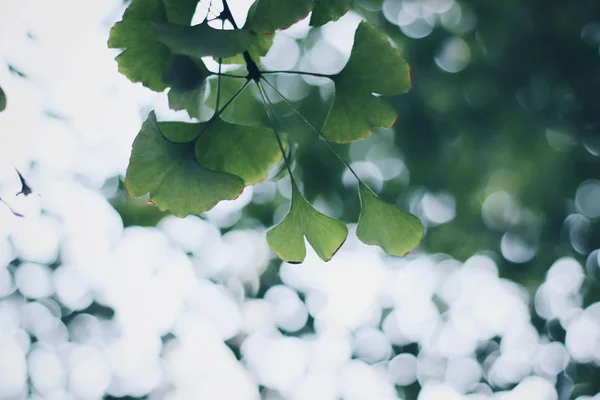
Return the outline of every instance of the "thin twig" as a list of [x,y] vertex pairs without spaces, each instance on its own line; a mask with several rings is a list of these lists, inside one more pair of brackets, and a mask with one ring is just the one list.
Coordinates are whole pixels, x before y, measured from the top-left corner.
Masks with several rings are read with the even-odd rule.
[[327,140],[321,131],[314,126],[284,95],[272,84],[268,80],[263,78],[262,81],[266,82],[280,97],[316,134],[323,139],[325,143],[334,153],[347,168],[348,168],[358,181],[362,183],[361,179],[359,178],[357,174],[347,161],[343,157]]
[[232,102],[236,100],[239,95],[243,92],[250,82],[248,79],[241,88],[228,100],[220,110],[217,110],[210,120],[206,124],[198,136],[199,137],[205,133],[226,109]]
[[331,75],[310,72],[300,71],[290,71],[278,70],[276,71],[261,71],[262,74],[289,74],[304,75],[316,77],[320,77],[329,78],[331,79]]

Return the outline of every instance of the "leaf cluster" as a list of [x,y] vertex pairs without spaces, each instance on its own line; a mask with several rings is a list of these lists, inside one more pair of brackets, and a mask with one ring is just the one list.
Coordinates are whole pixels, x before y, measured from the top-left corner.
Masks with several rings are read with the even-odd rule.
[[[402,256],[418,244],[423,234],[423,228],[418,218],[387,203],[374,194],[330,143],[348,143],[367,138],[376,127],[392,128],[396,121],[396,113],[383,97],[406,93],[411,87],[410,69],[400,53],[374,26],[364,22],[357,28],[350,58],[342,71],[334,75],[297,71],[269,71],[260,68],[260,58],[269,50],[276,32],[288,27],[311,14],[310,25],[317,26],[339,19],[350,7],[350,0],[324,1],[302,0],[258,0],[251,6],[244,27],[238,27],[227,2],[223,1],[223,10],[212,19],[221,29],[207,19],[196,25],[190,25],[198,0],[133,0],[118,23],[112,28],[108,46],[124,50],[116,58],[121,72],[131,80],[159,92],[168,89],[169,108],[185,111],[198,122],[159,122],[154,112],[150,113],[134,143],[125,183],[127,191],[138,198],[149,193],[151,202],[164,211],[170,211],[181,217],[209,210],[221,201],[236,199],[246,186],[265,180],[272,169],[279,163],[284,162],[292,183],[292,197],[289,213],[282,222],[268,233],[267,240],[273,252],[287,262],[302,262],[306,256],[305,237],[323,260],[328,261],[345,241],[349,230],[342,222],[318,212],[302,195],[292,171],[290,150],[294,145],[282,127],[276,101],[281,102],[327,144],[357,179],[362,208],[357,230],[358,237],[365,243],[381,246],[389,254]],[[336,91],[320,122],[310,121],[302,112],[304,104],[287,99],[267,77],[275,74],[311,75],[327,79]],[[204,62],[207,56],[218,61],[218,71],[210,71]],[[228,64],[240,64],[225,72],[222,67]],[[234,29],[223,29],[229,23]]]

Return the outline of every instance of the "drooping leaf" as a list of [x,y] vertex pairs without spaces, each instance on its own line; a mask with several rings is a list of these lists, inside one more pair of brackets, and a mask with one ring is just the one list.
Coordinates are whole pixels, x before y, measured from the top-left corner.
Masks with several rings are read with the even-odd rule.
[[244,27],[260,35],[266,35],[273,34],[276,30],[285,29],[307,16],[312,9],[313,4],[313,0],[256,0],[249,10],[247,20]]
[[212,111],[204,110],[203,103],[207,88],[205,81],[210,74],[204,64],[201,60],[195,60],[187,56],[173,54],[169,62],[167,69],[163,75],[163,81],[172,88],[168,92],[169,107],[174,110],[186,110],[190,117],[196,118],[201,121],[208,120],[212,115]]
[[163,43],[174,53],[199,58],[206,56],[223,57],[232,57],[248,49],[253,42],[257,37],[245,29],[237,30],[225,30],[215,29],[211,27],[205,22],[192,26],[181,25],[172,23],[151,23],[152,29],[157,40]]
[[362,22],[356,31],[354,43],[349,61],[340,73],[332,77],[335,83],[335,100],[331,111],[323,130],[324,137],[328,140],[340,143],[346,143],[362,139],[370,135],[375,127],[392,128],[397,118],[396,112],[382,97],[373,95],[373,93],[384,96],[397,95],[407,92],[411,86],[411,81],[409,67],[398,50],[392,46],[385,35],[381,33],[371,24]]
[[313,11],[310,22],[310,26],[321,26],[331,21],[336,21],[346,13],[350,8],[351,4],[351,0],[314,0],[314,4]]
[[365,184],[359,182],[359,191],[362,209],[358,222],[357,233],[358,238],[363,242],[367,244],[380,246],[387,254],[398,256],[403,256],[418,245],[423,235],[424,229],[419,219],[415,216],[407,212],[401,210],[377,197]]
[[264,128],[231,124],[221,120],[216,120],[206,132],[200,136],[196,142],[196,157],[199,163],[208,169],[230,173],[240,177],[244,180],[246,185],[251,185],[262,181],[266,179],[270,170],[282,157],[276,138],[271,130]]
[[6,101],[6,96],[2,88],[0,86],[0,111],[3,111],[6,107],[7,99]]
[[338,250],[346,239],[348,232],[347,227],[341,222],[325,215],[314,209],[307,200],[303,197],[295,183],[292,180],[292,200],[290,210],[282,222],[267,233],[267,241],[272,251],[282,260],[292,263],[301,263],[306,255],[304,236],[309,242],[321,259],[328,261]]
[[153,32],[150,26],[150,22],[167,22],[167,17],[163,0],[133,0],[125,12],[121,21],[117,22],[111,30],[107,46],[111,48],[124,49],[116,58],[120,72],[134,82],[139,82],[150,89],[156,91],[163,91],[166,87],[162,80],[162,75],[168,65],[170,53],[165,45],[153,39]]
[[211,171],[200,166],[194,157],[194,147],[193,143],[176,144],[166,139],[160,129],[153,111],[148,117],[141,130],[134,142],[125,182],[125,187],[130,194],[137,197],[150,193],[150,200],[163,211],[168,210],[181,217],[191,214],[196,214],[209,210],[222,200],[229,200],[234,199],[240,195],[244,187],[243,179],[228,173]]

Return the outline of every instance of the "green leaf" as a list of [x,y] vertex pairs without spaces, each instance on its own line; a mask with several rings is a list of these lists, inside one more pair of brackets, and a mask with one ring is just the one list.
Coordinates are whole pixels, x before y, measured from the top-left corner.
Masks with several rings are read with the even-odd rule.
[[[260,65],[260,59],[266,55],[271,47],[274,39],[274,35],[263,35],[255,38],[255,39],[249,47],[248,50],[250,55],[257,65]],[[237,56],[222,59],[222,64],[238,64],[245,65],[245,60],[242,54],[235,55]]]
[[200,136],[196,142],[196,158],[201,165],[211,170],[231,173],[242,178],[246,185],[251,185],[262,181],[266,179],[270,170],[282,157],[276,138],[271,129],[231,124],[221,120],[216,120],[205,133]]
[[225,30],[215,29],[211,27],[205,22],[192,26],[181,25],[172,23],[151,23],[152,29],[157,40],[163,43],[174,53],[200,58],[205,56],[224,57],[232,57],[248,49],[253,42],[257,37],[245,29],[237,30]]
[[161,122],[157,123],[161,133],[168,140],[175,143],[188,143],[195,140],[195,156],[199,164],[210,170],[230,173],[243,179],[246,185],[251,185],[266,179],[271,168],[282,159],[281,153],[275,136],[270,129],[231,124],[219,119],[205,123]]
[[423,226],[418,218],[411,214],[401,210],[377,197],[362,181],[359,185],[359,191],[362,209],[358,222],[357,233],[358,238],[363,242],[367,244],[380,246],[387,254],[398,256],[404,256],[420,243],[424,230]]
[[129,194],[138,197],[150,192],[150,201],[157,205],[159,209],[163,211],[168,210],[181,217],[191,214],[196,214],[209,210],[222,200],[229,200],[237,198],[245,187],[242,179],[234,175],[226,173],[211,171],[200,166],[194,156],[194,143],[177,144],[166,139],[161,131],[153,111],[148,117],[141,130],[134,142],[125,182],[125,186]]
[[282,222],[267,233],[267,240],[271,249],[278,257],[287,262],[294,263],[301,263],[306,255],[304,236],[322,260],[329,261],[345,241],[348,233],[347,227],[342,222],[322,214],[313,208],[307,200],[303,197],[295,183],[292,180],[292,200],[289,212]]
[[382,97],[373,95],[373,93],[386,96],[402,94],[407,92],[411,86],[410,69],[398,50],[389,43],[387,36],[377,31],[376,27],[363,21],[356,31],[354,44],[349,61],[340,73],[332,77],[335,83],[336,94],[332,109],[323,130],[323,135],[327,140],[340,143],[346,143],[369,137],[374,127],[382,127],[391,128],[395,123],[397,116],[395,111]]
[[312,9],[313,4],[313,0],[257,0],[251,7],[244,27],[260,35],[264,35],[271,34],[280,29],[285,29],[306,17]]
[[184,25],[190,25],[197,6],[199,0],[164,0],[167,18],[168,21]]
[[174,110],[186,110],[190,117],[196,118],[201,121],[209,120],[215,110],[207,110],[204,104],[207,89],[206,80],[210,73],[201,60],[195,60],[187,56],[173,54],[168,65],[167,69],[163,75],[163,81],[172,88],[168,92],[169,107]]
[[162,80],[162,75],[168,65],[170,53],[167,47],[158,41],[152,40],[153,33],[148,22],[167,22],[167,17],[163,0],[134,0],[123,15],[123,19],[115,24],[111,30],[107,46],[111,48],[125,49],[116,58],[118,65],[119,71],[133,82],[138,82],[152,90],[160,92],[167,87]]
[[6,97],[5,93],[1,87],[0,88],[0,111],[3,111],[6,107],[7,100]]
[[314,4],[313,11],[310,22],[310,26],[321,26],[331,21],[335,21],[342,17],[350,8],[351,4],[351,0],[314,0]]

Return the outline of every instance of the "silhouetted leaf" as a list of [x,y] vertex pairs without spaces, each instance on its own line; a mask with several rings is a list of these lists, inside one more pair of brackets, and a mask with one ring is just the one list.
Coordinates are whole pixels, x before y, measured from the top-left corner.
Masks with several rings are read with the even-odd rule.
[[292,200],[290,210],[282,222],[267,233],[267,241],[272,251],[282,260],[292,263],[301,263],[306,255],[304,236],[309,242],[321,259],[328,261],[338,250],[346,239],[348,232],[347,227],[341,222],[318,212],[310,204],[302,195],[294,182],[292,180]]
[[391,128],[395,123],[397,116],[393,108],[381,97],[373,95],[373,93],[381,95],[397,95],[407,92],[411,86],[409,66],[402,57],[398,49],[392,46],[385,35],[380,32],[372,25],[362,21],[355,34],[355,39],[350,58],[347,64],[340,73],[332,77],[335,83],[335,99],[332,109],[323,129],[323,134],[327,140],[340,143],[346,143],[362,139],[370,135],[374,127],[382,127]]
[[336,21],[346,13],[350,9],[351,1],[349,0],[314,0],[314,5],[310,23],[311,26],[321,26],[331,21]]
[[367,244],[381,246],[383,250],[389,254],[397,256],[403,256],[418,245],[423,235],[424,230],[420,221],[416,216],[401,210],[377,197],[365,184],[359,182],[359,192],[361,201],[362,211],[358,222],[357,235],[360,240]]
[[244,180],[232,174],[211,171],[200,166],[194,156],[194,147],[193,143],[176,144],[166,139],[161,132],[154,113],[151,112],[135,140],[125,182],[125,187],[130,194],[139,197],[150,192],[150,201],[163,211],[168,210],[181,217],[191,214],[196,214],[209,210],[222,200],[229,200],[234,199],[240,195],[244,187]]
[[0,86],[0,111],[3,111],[6,107],[7,99],[6,101],[6,96],[2,88]]
[[16,194],[17,196],[23,194],[21,195],[27,196],[31,194],[32,193],[32,189],[31,187],[20,172],[15,168],[16,173],[17,172],[20,182],[21,186],[21,190]]

